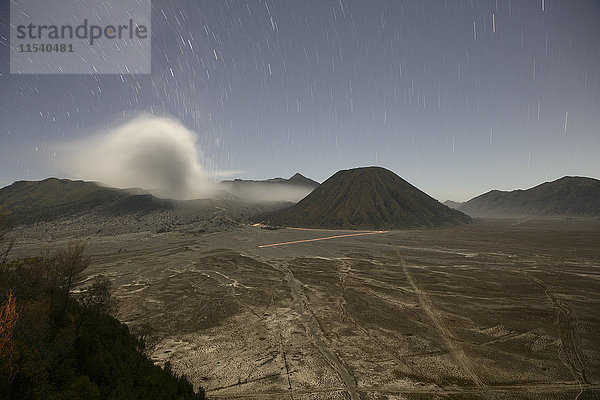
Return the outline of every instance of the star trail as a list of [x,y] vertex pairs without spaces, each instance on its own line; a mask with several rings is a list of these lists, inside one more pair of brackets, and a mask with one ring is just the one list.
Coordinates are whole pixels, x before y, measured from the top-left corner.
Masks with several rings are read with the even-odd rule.
[[64,175],[56,161],[61,145],[74,140],[84,141],[111,126],[145,114],[174,118],[195,134],[204,169],[221,176],[223,171],[234,171],[235,177],[259,179],[301,173],[321,182],[338,169],[370,165],[383,165],[440,200],[462,201],[493,188],[508,189],[530,186],[566,175],[600,176],[600,124],[600,3],[593,1],[556,1],[330,0],[262,1],[258,0],[154,1],[152,11],[152,75],[11,75],[9,65],[9,1],[0,4],[0,187],[18,180]]

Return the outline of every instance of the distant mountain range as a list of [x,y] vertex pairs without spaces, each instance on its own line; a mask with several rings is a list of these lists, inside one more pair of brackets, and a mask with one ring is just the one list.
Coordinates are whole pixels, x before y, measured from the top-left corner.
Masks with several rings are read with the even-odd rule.
[[288,179],[283,178],[279,177],[265,180],[245,180],[241,179],[229,180],[225,180],[220,183],[225,184],[253,184],[257,183],[280,184],[288,184],[302,186],[315,187],[319,186],[319,183],[311,179],[306,177],[299,173],[297,173]]
[[526,190],[503,191],[493,190],[472,199],[464,203],[453,203],[458,205],[457,209],[473,217],[504,217],[527,216],[600,216],[600,180],[586,177],[564,177],[552,182],[547,182]]
[[339,171],[320,185],[298,203],[288,208],[280,210],[266,217],[268,224],[316,228],[353,229],[389,229],[410,227],[455,225],[470,222],[470,217],[443,205],[390,171],[378,166]]
[[[600,216],[600,181],[592,178],[566,177],[525,190],[505,191],[494,190],[462,203],[448,201],[443,205],[411,185],[392,172],[378,167],[369,167],[339,171],[322,184],[297,174],[288,179],[276,178],[263,181],[234,180],[219,183],[221,190],[214,199],[182,201],[159,199],[141,189],[118,189],[102,187],[96,183],[53,178],[37,181],[20,181],[0,189],[0,206],[8,211],[15,225],[51,220],[80,213],[93,213],[100,216],[141,215],[157,212],[170,212],[176,210],[178,214],[197,221],[208,216],[218,216],[221,220],[247,218],[257,214],[274,225],[359,229],[389,229],[406,227],[451,225],[468,222],[471,217],[571,216]],[[300,201],[294,205],[291,199]]]
[[244,180],[240,179],[223,181],[219,183],[220,187],[229,193],[245,201],[255,202],[274,201],[284,201],[297,202],[314,190],[319,184],[319,183],[296,172],[290,179],[276,178],[265,180]]
[[453,201],[449,200],[448,200],[441,203],[451,208],[455,209],[459,209],[462,205],[463,203]]

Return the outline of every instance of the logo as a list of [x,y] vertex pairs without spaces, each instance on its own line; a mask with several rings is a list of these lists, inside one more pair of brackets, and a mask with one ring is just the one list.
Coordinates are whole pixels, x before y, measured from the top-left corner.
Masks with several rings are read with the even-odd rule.
[[11,54],[10,65],[12,74],[149,74],[151,70],[151,0],[106,1],[88,0],[63,0],[59,2],[49,2],[45,0],[12,0],[11,5],[11,30],[10,34]]

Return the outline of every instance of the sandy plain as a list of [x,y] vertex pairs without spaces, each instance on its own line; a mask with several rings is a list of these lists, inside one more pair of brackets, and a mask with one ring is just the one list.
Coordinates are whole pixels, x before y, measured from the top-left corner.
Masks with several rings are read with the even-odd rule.
[[[174,369],[205,389],[209,398],[218,399],[524,399],[600,399],[600,220],[547,220],[479,220],[473,224],[455,228],[402,230],[269,247],[263,245],[341,235],[348,233],[289,229],[268,230],[246,224],[202,232],[183,228],[161,233],[153,229],[115,231],[54,235],[53,245],[83,238],[93,262],[87,274],[107,274],[114,282],[120,310],[117,318],[127,323],[134,332],[145,324],[152,327],[152,356],[156,363],[170,362]],[[49,241],[47,234],[39,237],[24,228],[13,255],[32,254]]]

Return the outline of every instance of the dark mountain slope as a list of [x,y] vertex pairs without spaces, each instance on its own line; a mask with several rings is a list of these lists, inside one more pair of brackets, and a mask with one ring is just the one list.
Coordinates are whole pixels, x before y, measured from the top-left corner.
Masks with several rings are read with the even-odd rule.
[[127,193],[121,190],[102,187],[94,183],[64,179],[49,178],[42,181],[18,181],[9,186],[0,189],[0,205],[9,212],[13,221],[20,224],[41,221],[48,221],[66,215],[70,215],[82,211],[92,209],[101,205],[128,197]]
[[526,190],[504,191],[494,190],[474,198],[463,204],[459,210],[473,216],[533,216],[600,215],[600,180],[583,177],[564,177],[552,182],[547,182]]
[[416,188],[392,172],[381,167],[368,167],[339,171],[319,186],[310,194],[294,206],[274,213],[266,218],[270,224],[291,226],[351,229],[389,229],[407,227],[455,225],[469,222],[470,218],[460,212],[450,209]]
[[[50,178],[42,181],[21,181],[0,189],[0,208],[8,211],[10,222],[15,225],[24,225],[34,223],[52,221],[63,217],[72,218],[86,217],[75,225],[69,225],[69,229],[81,229],[86,232],[94,232],[102,227],[103,232],[113,231],[118,232],[142,229],[171,229],[185,224],[198,225],[197,229],[218,229],[245,221],[258,213],[263,213],[289,206],[291,203],[274,201],[259,203],[247,203],[226,192],[218,193],[216,198],[181,201],[157,198],[141,189],[122,189],[106,188],[92,182],[76,181],[65,179]],[[117,218],[111,224],[111,218]]]

